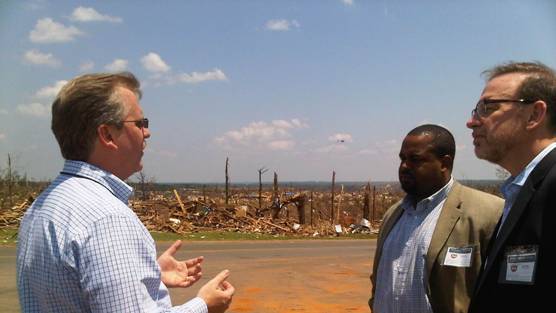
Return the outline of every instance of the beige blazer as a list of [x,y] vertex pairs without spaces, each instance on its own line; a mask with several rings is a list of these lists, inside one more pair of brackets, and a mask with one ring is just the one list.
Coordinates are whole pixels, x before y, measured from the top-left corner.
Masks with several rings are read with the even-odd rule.
[[[503,199],[462,185],[455,181],[444,204],[434,231],[426,258],[426,277],[428,277],[427,292],[434,312],[445,313],[467,312],[471,295],[483,261],[485,259],[488,243],[501,215],[503,206]],[[382,252],[384,241],[403,212],[400,201],[394,205],[385,213],[378,237],[376,250],[371,277],[372,291],[369,305],[372,309],[375,287],[377,269]],[[469,247],[473,247],[472,258],[470,268],[443,266],[448,247]]]

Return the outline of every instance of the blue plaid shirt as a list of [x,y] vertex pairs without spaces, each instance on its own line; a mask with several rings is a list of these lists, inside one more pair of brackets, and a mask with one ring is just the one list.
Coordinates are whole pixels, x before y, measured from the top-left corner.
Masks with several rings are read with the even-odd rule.
[[207,313],[207,307],[202,299],[196,298],[180,306],[172,307],[168,291],[162,282],[154,241],[150,234],[127,204],[132,188],[112,174],[84,162],[66,161],[63,171],[48,188],[41,194],[27,211],[20,225],[17,252],[17,279],[21,312],[174,312]]

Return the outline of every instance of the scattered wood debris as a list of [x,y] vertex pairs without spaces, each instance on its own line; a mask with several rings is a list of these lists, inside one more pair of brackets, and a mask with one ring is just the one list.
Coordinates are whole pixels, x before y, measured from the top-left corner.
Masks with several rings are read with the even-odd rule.
[[[361,218],[364,195],[360,192],[343,192],[336,195],[335,208],[330,210],[330,192],[285,191],[278,197],[271,191],[263,193],[260,201],[264,201],[265,207],[260,208],[259,196],[251,190],[231,192],[227,207],[223,196],[207,195],[205,191],[182,190],[180,194],[176,189],[171,191],[152,193],[147,200],[134,199],[130,201],[130,206],[150,231],[171,232],[182,234],[194,232],[216,230],[233,232],[275,234],[295,234],[314,237],[336,235],[340,233],[377,233],[380,220],[376,218],[369,220]],[[0,227],[10,227],[17,228],[26,210],[37,197],[37,193],[33,193],[10,209],[0,210]],[[377,199],[383,205],[372,216],[381,216],[385,208],[398,200],[397,196],[389,193],[378,195]]]

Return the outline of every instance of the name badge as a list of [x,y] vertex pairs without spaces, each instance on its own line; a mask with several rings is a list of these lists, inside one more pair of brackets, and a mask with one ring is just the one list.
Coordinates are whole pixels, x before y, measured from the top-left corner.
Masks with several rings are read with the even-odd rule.
[[522,284],[533,284],[538,252],[538,245],[529,245],[527,246],[511,246],[506,248],[504,261],[506,269],[505,270],[505,278],[501,281],[505,283]]
[[459,248],[453,247],[448,247],[444,262],[444,266],[463,267],[471,267],[471,261],[472,257],[473,247],[463,247]]

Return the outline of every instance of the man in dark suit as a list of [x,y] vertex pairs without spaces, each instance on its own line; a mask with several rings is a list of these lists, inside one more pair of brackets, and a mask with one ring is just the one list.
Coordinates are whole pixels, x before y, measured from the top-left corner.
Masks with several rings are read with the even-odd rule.
[[460,313],[467,312],[470,296],[480,270],[488,244],[502,210],[503,200],[495,196],[462,185],[453,179],[451,174],[455,155],[455,142],[451,133],[440,125],[420,125],[408,133],[403,142],[400,153],[399,179],[402,187],[407,194],[402,201],[395,204],[385,213],[379,234],[371,278],[372,290],[369,306],[375,313],[425,313],[429,312]]
[[487,83],[467,125],[471,129],[477,157],[499,165],[509,171],[511,176],[502,187],[505,200],[504,210],[492,240],[471,301],[469,312],[532,312],[542,308],[546,311],[554,310],[554,300],[546,295],[556,282],[556,265],[553,255],[556,244],[556,137],[556,72],[542,63],[518,63],[512,62],[486,70]]

